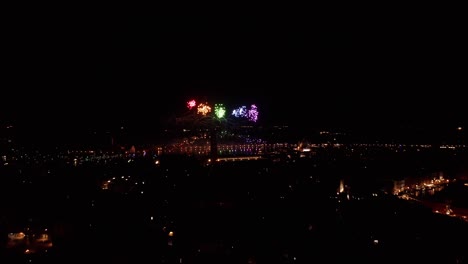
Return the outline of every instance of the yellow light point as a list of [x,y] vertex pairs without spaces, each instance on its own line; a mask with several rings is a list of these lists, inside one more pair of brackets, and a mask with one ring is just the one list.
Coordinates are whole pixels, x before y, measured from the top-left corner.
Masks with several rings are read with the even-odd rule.
[[174,235],[173,231],[170,231],[168,234],[169,237],[173,237]]
[[462,127],[458,127],[457,130],[461,131],[463,128]]

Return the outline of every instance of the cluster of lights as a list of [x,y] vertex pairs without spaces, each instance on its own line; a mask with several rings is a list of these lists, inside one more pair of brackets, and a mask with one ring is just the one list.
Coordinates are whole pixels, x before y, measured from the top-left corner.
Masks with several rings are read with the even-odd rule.
[[250,109],[249,109],[247,118],[251,121],[256,122],[258,119],[258,113],[257,106],[253,104]]
[[[258,114],[259,114],[257,106],[253,103],[249,108],[242,106],[233,110],[232,113],[233,116],[239,118],[245,118],[250,121],[255,122],[258,120]],[[187,107],[190,111],[195,108],[197,109],[197,114],[205,116],[212,112],[212,108],[206,102],[197,104],[196,100],[191,100],[187,102]],[[214,114],[217,119],[221,119],[225,118],[227,112],[226,107],[222,104],[215,104],[214,109]]]
[[195,100],[191,100],[187,102],[187,106],[189,110],[193,109],[196,105],[196,101]]
[[207,103],[203,104],[205,103],[200,103],[197,108],[197,113],[205,116],[209,113],[211,112],[211,108]]
[[246,118],[250,121],[255,122],[258,120],[258,109],[256,105],[254,104],[252,104],[249,110],[246,106],[242,106],[238,108],[233,110],[232,115],[239,118]]
[[226,109],[223,104],[215,104],[215,116],[219,119],[220,119],[224,118],[226,113]]
[[248,112],[247,108],[245,107],[247,106],[243,106],[233,110],[232,115],[236,117],[246,117]]

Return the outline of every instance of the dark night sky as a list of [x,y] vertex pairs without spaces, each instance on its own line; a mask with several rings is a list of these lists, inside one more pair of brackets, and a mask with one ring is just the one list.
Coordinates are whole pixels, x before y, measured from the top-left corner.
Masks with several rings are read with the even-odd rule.
[[174,112],[181,112],[186,100],[192,96],[206,96],[209,100],[237,104],[258,103],[265,123],[305,123],[309,126],[350,128],[379,126],[392,127],[422,127],[429,130],[439,126],[457,126],[466,122],[463,102],[466,79],[464,75],[466,60],[466,30],[457,14],[439,12],[363,13],[342,11],[322,13],[318,12],[290,14],[274,13],[268,14],[183,13],[139,12],[122,9],[91,12],[37,12],[33,9],[12,14],[4,23],[3,52],[4,73],[2,95],[1,118],[27,126],[73,127],[114,126],[123,122],[144,127],[159,127],[162,119]]

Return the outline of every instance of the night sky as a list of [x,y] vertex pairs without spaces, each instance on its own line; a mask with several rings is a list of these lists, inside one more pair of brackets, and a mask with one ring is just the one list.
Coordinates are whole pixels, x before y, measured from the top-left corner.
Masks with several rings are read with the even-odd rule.
[[431,131],[444,127],[454,128],[466,124],[466,107],[464,102],[466,51],[465,28],[456,14],[438,12],[362,13],[342,11],[322,13],[317,11],[286,14],[278,13],[164,12],[121,9],[90,12],[61,12],[51,11],[37,12],[33,8],[11,13],[3,26],[3,83],[0,119],[26,127],[64,128],[114,127],[123,124],[146,129],[160,128],[168,117],[183,112],[185,101],[192,97],[205,97],[211,102],[223,102],[234,105],[255,103],[260,107],[262,124],[284,124],[351,129],[379,127],[383,129],[408,128]]

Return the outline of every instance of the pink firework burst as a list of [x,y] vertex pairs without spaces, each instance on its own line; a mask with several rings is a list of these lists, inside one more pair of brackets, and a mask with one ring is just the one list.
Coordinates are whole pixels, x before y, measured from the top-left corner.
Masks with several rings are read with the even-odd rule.
[[258,113],[259,115],[257,107],[255,104],[252,104],[250,110],[249,108],[247,116],[248,120],[255,122],[258,120]]
[[193,109],[196,105],[196,101],[195,100],[191,100],[187,102],[187,106],[189,110]]

